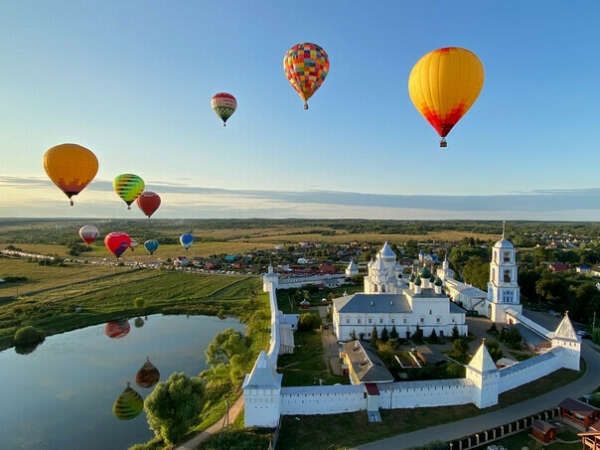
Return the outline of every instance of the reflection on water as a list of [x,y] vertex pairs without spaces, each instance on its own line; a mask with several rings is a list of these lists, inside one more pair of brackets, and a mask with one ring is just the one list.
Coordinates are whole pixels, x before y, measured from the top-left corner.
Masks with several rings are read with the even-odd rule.
[[[28,354],[18,354],[13,348],[0,353],[0,449],[126,449],[132,444],[149,440],[154,434],[148,429],[144,412],[129,420],[118,420],[113,414],[113,404],[128,383],[134,386],[134,380],[139,386],[167,378],[175,370],[194,376],[206,367],[204,351],[216,333],[230,327],[242,331],[244,326],[234,319],[220,320],[216,317],[198,316],[167,316],[155,315],[146,318],[142,327],[130,328],[120,323],[120,333],[127,327],[127,332],[118,339],[107,339],[108,324],[95,326],[47,338],[37,349]],[[139,388],[138,393],[144,398],[151,392],[152,388]],[[138,405],[131,397],[126,404],[133,412]],[[138,384],[138,374],[144,370]],[[146,366],[149,361],[152,367]]]

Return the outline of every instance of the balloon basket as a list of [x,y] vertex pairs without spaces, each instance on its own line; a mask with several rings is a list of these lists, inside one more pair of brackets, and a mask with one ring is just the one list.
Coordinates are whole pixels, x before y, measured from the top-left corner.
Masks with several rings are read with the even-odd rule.
[[447,146],[447,140],[446,142],[445,138],[442,138],[440,142],[440,147],[442,148],[446,148]]
[[74,203],[72,199],[71,200],[70,198],[69,203],[71,207],[74,206]]
[[305,103],[304,106],[304,110],[308,110],[309,108],[307,103]]

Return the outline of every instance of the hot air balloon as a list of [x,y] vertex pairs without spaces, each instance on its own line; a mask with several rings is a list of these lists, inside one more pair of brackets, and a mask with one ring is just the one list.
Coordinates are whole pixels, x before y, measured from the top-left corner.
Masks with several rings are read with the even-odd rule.
[[105,236],[104,241],[106,248],[118,258],[129,248],[131,244],[131,240],[128,234],[120,232],[112,232]]
[[86,225],[82,227],[81,227],[79,231],[79,235],[83,241],[87,244],[94,242],[99,235],[99,232],[97,228],[93,225]]
[[139,242],[135,240],[131,240],[130,247],[131,251],[133,252],[137,247],[139,244]]
[[330,64],[326,51],[321,47],[315,44],[309,43],[300,43],[289,49],[286,53],[283,60],[283,66],[286,78],[299,95],[304,102],[304,110],[308,109],[307,101],[319,88],[324,81],[328,73]]
[[144,242],[144,246],[151,256],[157,250],[159,246],[159,242],[157,240],[153,239],[152,240],[148,240]]
[[126,320],[119,320],[115,321],[111,321],[105,324],[105,333],[109,338],[116,339],[121,338],[125,336],[129,333],[130,329],[130,323]]
[[440,147],[447,147],[445,138],[454,126],[458,122],[474,103],[482,88],[484,80],[484,69],[482,63],[475,54],[468,50],[456,47],[447,47],[432,51],[421,58],[415,65],[411,71],[408,83],[409,95],[415,107],[433,127],[441,137]]
[[150,361],[148,357],[146,361],[136,375],[136,384],[143,388],[150,388],[158,382],[160,378],[160,372]]
[[121,199],[128,205],[128,209],[131,209],[131,203],[137,199],[139,195],[143,192],[145,185],[144,181],[139,176],[132,174],[121,174],[114,179],[113,184],[114,190]]
[[226,93],[216,93],[211,99],[211,106],[217,115],[221,118],[223,122],[223,126],[226,126],[226,122],[230,116],[234,113],[237,107],[237,103],[236,99],[233,95]]
[[186,249],[184,250],[188,250],[192,244],[194,240],[193,236],[189,233],[185,233],[180,236],[180,244]]
[[70,200],[71,207],[73,205],[72,196],[76,195],[84,189],[94,178],[98,170],[98,161],[93,152],[77,144],[62,144],[51,148],[46,151],[43,158],[43,165],[46,172],[49,177],[67,196]]
[[126,389],[118,396],[113,405],[113,413],[115,417],[121,420],[130,420],[138,416],[143,409],[143,399],[141,395],[130,387],[128,382]]
[[137,198],[136,202],[138,206],[149,219],[153,213],[157,210],[161,203],[161,199],[159,195],[153,192],[145,191]]

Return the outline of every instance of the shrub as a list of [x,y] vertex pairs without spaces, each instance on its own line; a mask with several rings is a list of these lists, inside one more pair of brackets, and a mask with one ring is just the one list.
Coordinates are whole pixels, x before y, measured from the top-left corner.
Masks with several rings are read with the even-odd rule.
[[14,339],[15,345],[20,346],[25,346],[29,345],[36,344],[43,341],[45,337],[44,333],[32,326],[28,326],[20,328],[15,334]]
[[455,325],[452,330],[452,339],[455,340],[460,338],[460,336],[459,331],[457,326]]
[[318,315],[310,313],[303,313],[299,315],[298,328],[301,331],[309,331],[318,328],[321,324],[321,319]]
[[486,342],[486,346],[488,351],[494,362],[503,357],[503,353],[499,346],[499,342],[492,340],[490,340]]
[[516,327],[506,327],[501,330],[500,336],[500,340],[505,343],[511,348],[515,349],[519,349],[521,347],[522,337],[520,333]]
[[399,337],[399,335],[394,325],[390,333],[390,339],[398,339]]
[[134,307],[137,308],[143,308],[145,305],[145,301],[143,297],[136,297],[134,300]]
[[498,330],[495,323],[493,323],[491,327],[488,329],[488,333],[494,335],[498,335]]
[[422,344],[423,342],[423,332],[422,330],[418,325],[417,328],[415,332],[411,337],[411,340],[416,344]]
[[351,340],[356,340],[357,338],[355,330],[353,329],[350,333],[349,335]]
[[439,341],[436,331],[433,329],[430,335],[427,339],[428,343],[433,344],[437,344]]
[[386,327],[384,327],[381,333],[381,337],[380,337],[383,342],[387,342],[389,339],[389,335],[388,331]]

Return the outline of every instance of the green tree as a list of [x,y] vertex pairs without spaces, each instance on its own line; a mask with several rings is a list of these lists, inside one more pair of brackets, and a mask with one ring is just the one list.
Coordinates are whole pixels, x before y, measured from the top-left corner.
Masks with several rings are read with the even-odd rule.
[[480,256],[471,256],[465,266],[462,273],[465,281],[483,290],[487,289],[487,284],[489,277],[489,263]]
[[419,344],[419,345],[423,343],[423,330],[417,325],[416,331],[415,331],[411,337],[411,339],[415,344]]
[[205,353],[207,361],[210,365],[225,364],[229,363],[233,356],[237,354],[244,354],[248,349],[248,344],[245,337],[241,333],[230,328],[229,328],[224,331],[217,334],[213,340],[206,349]]
[[399,335],[394,325],[390,333],[390,339],[398,339],[399,337]]
[[428,335],[427,341],[432,344],[436,344],[439,343],[439,340],[436,332],[434,328],[429,336]]
[[513,349],[519,349],[522,341],[522,337],[520,333],[516,327],[506,327],[501,330],[500,336],[500,340],[508,346]]
[[460,338],[460,334],[457,326],[455,324],[452,330],[452,340],[455,340]]
[[299,315],[298,328],[301,331],[308,331],[313,330],[321,326],[321,319],[319,315],[310,313],[303,313]]
[[468,345],[465,339],[460,338],[458,339],[453,340],[453,351],[452,353],[454,357],[460,361],[464,361],[466,358],[468,349]]
[[376,345],[378,338],[377,328],[374,326],[372,331],[371,333],[370,342],[373,346],[377,346]]
[[503,354],[502,350],[500,349],[499,344],[497,341],[493,340],[487,340],[486,345],[487,349],[494,362],[495,362],[501,358],[502,358]]
[[350,339],[352,340],[356,340],[357,338],[355,330],[353,328],[349,334]]
[[380,337],[383,342],[387,342],[389,339],[389,333],[386,327],[384,327],[381,333],[381,337]]
[[173,373],[166,381],[158,384],[145,400],[144,405],[149,426],[154,432],[156,436],[161,438],[168,444],[174,444],[179,441],[188,433],[189,429],[195,422],[198,416],[202,411],[204,403],[204,384],[199,378],[191,378],[182,373]]
[[138,308],[143,308],[145,305],[145,301],[143,297],[136,297],[134,300],[134,307],[140,309]]

